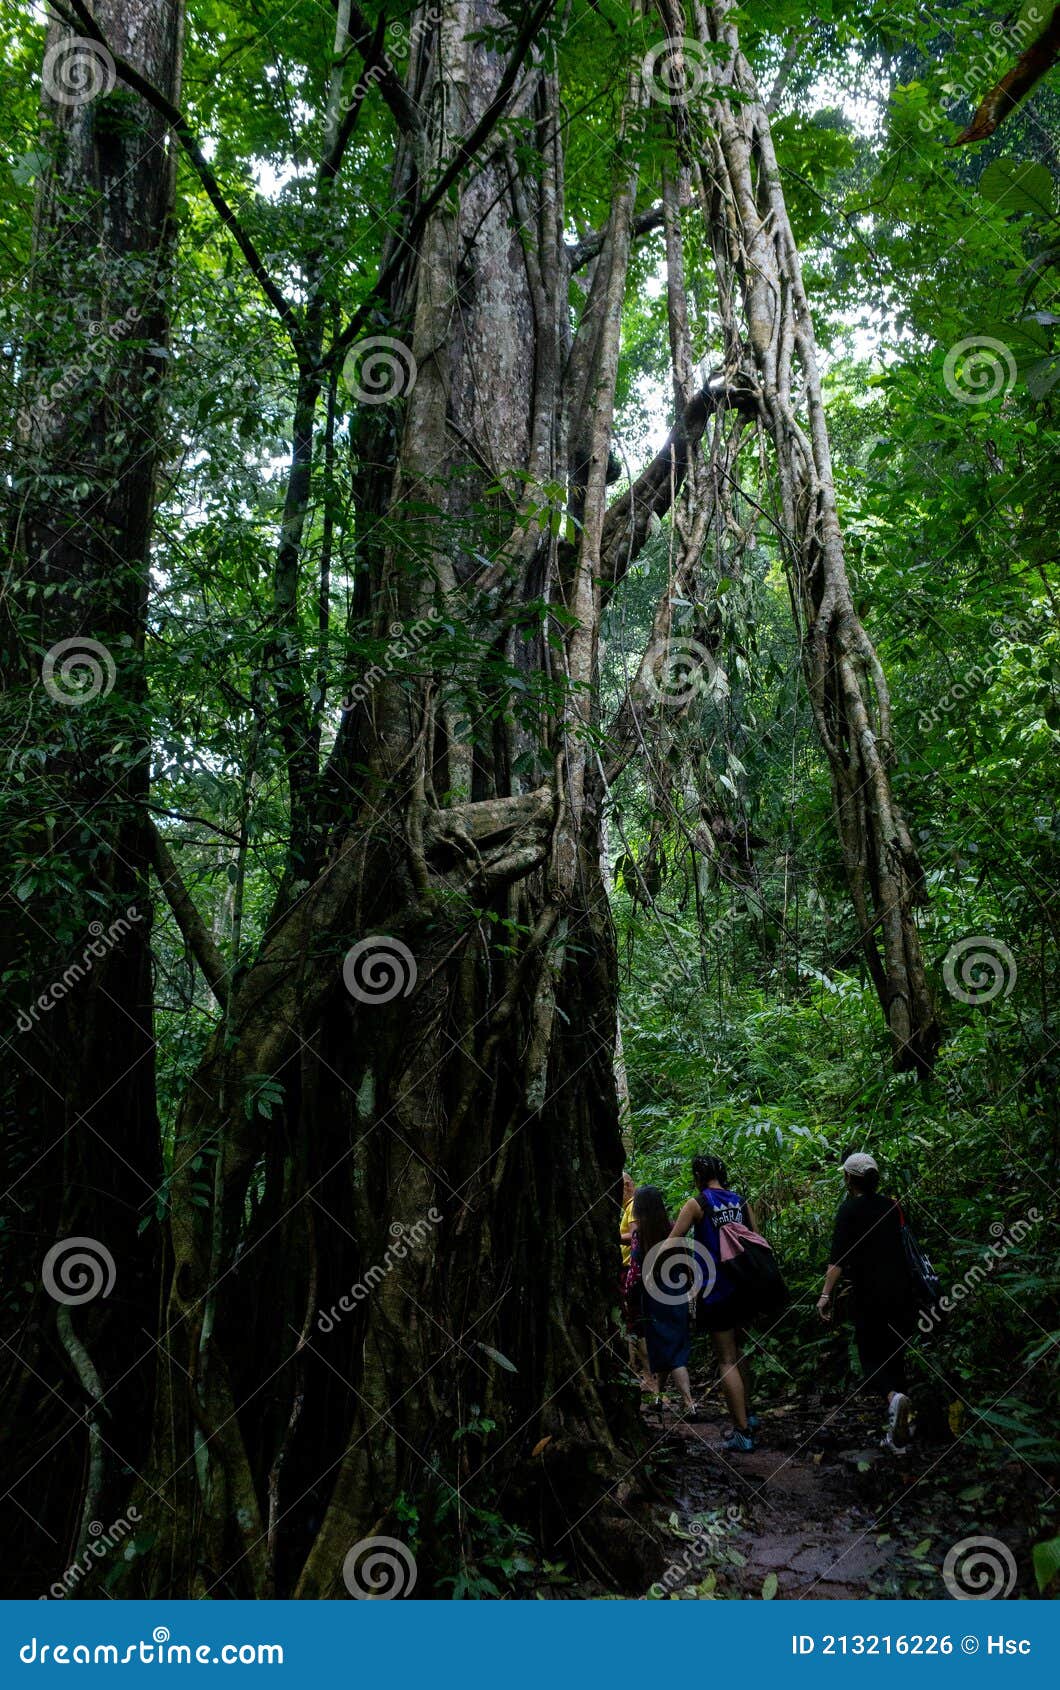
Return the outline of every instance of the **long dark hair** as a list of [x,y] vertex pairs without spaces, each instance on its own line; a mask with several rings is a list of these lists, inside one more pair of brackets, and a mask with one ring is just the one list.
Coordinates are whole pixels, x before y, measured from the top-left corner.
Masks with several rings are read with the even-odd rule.
[[648,1185],[637,1188],[634,1196],[633,1218],[638,1234],[642,1260],[650,1250],[670,1236],[671,1222],[663,1194],[659,1188]]
[[714,1155],[694,1157],[692,1161],[692,1176],[697,1188],[701,1190],[713,1180],[717,1180],[723,1188],[730,1189],[726,1167],[720,1158]]

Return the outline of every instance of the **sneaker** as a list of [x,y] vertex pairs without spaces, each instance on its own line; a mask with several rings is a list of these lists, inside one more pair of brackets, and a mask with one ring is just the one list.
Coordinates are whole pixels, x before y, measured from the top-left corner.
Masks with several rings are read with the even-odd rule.
[[904,1450],[911,1442],[910,1419],[912,1406],[909,1397],[901,1393],[895,1393],[889,1406],[887,1440],[892,1448]]
[[905,1457],[910,1454],[911,1446],[907,1444],[903,1445],[895,1442],[889,1429],[881,1440],[879,1446],[881,1450],[885,1450],[898,1457]]
[[753,1434],[757,1433],[760,1424],[759,1417],[755,1414],[749,1414],[747,1421],[749,1431]]
[[735,1428],[724,1441],[722,1447],[725,1451],[745,1453],[752,1452],[756,1447],[754,1438],[750,1431],[745,1432]]

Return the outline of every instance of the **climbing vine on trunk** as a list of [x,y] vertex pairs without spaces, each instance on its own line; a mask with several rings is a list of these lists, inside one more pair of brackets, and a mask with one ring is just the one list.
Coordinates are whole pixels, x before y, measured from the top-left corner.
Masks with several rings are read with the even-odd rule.
[[[831,769],[836,823],[864,954],[889,1027],[896,1066],[930,1073],[941,1036],[915,925],[917,906],[925,900],[923,873],[893,787],[894,739],[890,693],[878,656],[855,608],[844,554],[813,324],[771,134],[770,119],[740,45],[732,7],[724,0],[714,6],[694,6],[685,21],[675,7],[663,6],[675,68],[675,95],[668,108],[676,155],[691,181],[714,260],[727,392],[754,395],[761,424],[773,448],[774,519],[781,540],[814,722]],[[685,102],[683,57],[699,48],[695,63],[708,77],[699,103]]]

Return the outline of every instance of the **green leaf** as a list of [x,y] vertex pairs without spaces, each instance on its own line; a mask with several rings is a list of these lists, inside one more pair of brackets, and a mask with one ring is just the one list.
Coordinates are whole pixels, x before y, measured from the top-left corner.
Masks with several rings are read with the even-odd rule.
[[778,1575],[772,1571],[766,1575],[762,1585],[761,1596],[763,1600],[770,1600],[774,1599],[777,1593],[779,1585]]
[[1032,1556],[1036,1580],[1039,1591],[1044,1593],[1060,1574],[1060,1536],[1037,1544],[1033,1547]]
[[984,196],[1005,211],[1013,213],[1029,213],[1039,216],[1052,216],[1054,208],[1053,178],[1045,165],[1012,159],[1006,157],[993,160],[984,170],[980,183],[980,189]]

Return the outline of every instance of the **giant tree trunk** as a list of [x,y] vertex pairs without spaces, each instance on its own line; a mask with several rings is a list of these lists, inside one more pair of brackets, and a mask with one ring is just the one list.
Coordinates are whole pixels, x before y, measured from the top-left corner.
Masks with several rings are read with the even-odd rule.
[[[185,1094],[176,1125],[168,1220],[173,1275],[163,1277],[152,1441],[135,1498],[146,1532],[122,1595],[343,1597],[359,1574],[347,1556],[363,1539],[404,1539],[416,1552],[419,1594],[438,1593],[458,1566],[478,1576],[497,1516],[532,1524],[583,1571],[635,1572],[635,1532],[607,1500],[638,1434],[632,1402],[615,1375],[612,1328],[622,1147],[614,1082],[616,967],[599,855],[605,768],[598,752],[598,643],[603,607],[648,534],[690,479],[679,516],[682,568],[691,571],[711,516],[697,443],[717,408],[674,341],[678,419],[670,446],[608,510],[605,490],[629,242],[659,216],[638,211],[634,137],[643,132],[641,75],[632,74],[611,150],[609,216],[573,250],[588,267],[583,301],[572,310],[560,90],[546,0],[510,26],[490,0],[448,0],[416,11],[404,83],[349,0],[337,0],[317,177],[318,213],[295,304],[283,297],[166,92],[122,73],[168,121],[290,339],[295,356],[289,481],[275,549],[267,659],[255,684],[287,775],[291,834],[282,880],[257,952],[227,986],[221,959],[206,958],[225,1014]],[[348,703],[322,768],[323,725],[301,648],[313,487],[334,462],[316,413],[346,356],[357,563],[349,648],[383,653],[375,672],[343,676]],[[399,222],[382,247],[378,280],[342,330],[323,255],[340,239],[333,189],[360,105],[376,89],[397,126],[392,198]],[[146,851],[133,826],[143,760],[128,756],[109,862],[133,862],[140,887]],[[817,534],[831,534],[826,478],[812,453],[791,485],[819,500],[793,567],[813,566]],[[795,436],[782,388],[779,408],[761,400],[785,465]],[[134,658],[142,615],[142,573],[120,605]],[[396,354],[389,405],[377,405],[380,355]],[[352,89],[351,48],[377,73]],[[719,233],[719,275],[737,262]],[[154,854],[168,882],[173,861],[163,841]]]
[[[5,1232],[10,1349],[4,1351],[5,1432],[18,1412],[33,1436],[4,1463],[17,1497],[40,1524],[22,1572],[40,1590],[51,1554],[69,1564],[91,1520],[116,1516],[146,1451],[160,1259],[155,1213],[162,1168],[156,1107],[145,818],[149,749],[142,666],[153,502],[173,185],[173,150],[164,125],[137,97],[115,86],[112,66],[54,19],[49,29],[43,84],[45,168],[40,178],[20,389],[18,466],[7,551],[19,619],[4,624],[4,669],[18,709],[24,813],[7,873],[4,961],[18,980],[19,1035],[9,1050],[10,1129],[4,1134],[13,1222]],[[183,8],[172,0],[97,0],[95,14],[115,46],[174,100],[178,97]],[[64,1238],[86,1239],[84,1273],[64,1254],[41,1284],[44,1254]],[[53,1295],[107,1285],[113,1263],[114,1289],[73,1307]]]
[[[359,634],[404,627],[417,654],[351,702],[314,800],[318,854],[290,888],[187,1097],[178,1126],[171,1229],[175,1256],[146,1512],[160,1538],[144,1564],[145,1589],[172,1594],[345,1596],[344,1557],[364,1537],[407,1537],[399,1498],[417,1498],[420,1594],[477,1551],[479,1513],[504,1488],[506,1510],[551,1537],[605,1496],[635,1422],[614,1384],[612,1312],[622,1147],[613,1075],[616,990],[611,922],[599,870],[599,789],[585,727],[593,718],[608,442],[634,185],[616,147],[614,208],[592,279],[596,306],[572,348],[555,75],[523,41],[507,84],[504,54],[471,35],[500,21],[489,0],[450,0],[419,18],[407,81],[424,120],[398,141],[394,188],[412,230],[389,269],[384,322],[412,350],[419,373],[401,408],[389,474],[380,473],[381,430],[366,408],[356,420],[355,493],[370,571]],[[430,191],[503,98],[515,122],[435,204]],[[190,1166],[204,1144],[218,1160],[213,1214],[196,1207]],[[581,513],[580,541],[562,546],[546,486],[561,484]],[[255,1112],[254,1091],[265,1074],[283,1085],[283,1124]],[[541,600],[570,614],[542,623]],[[604,1564],[581,1540],[582,1567]],[[384,515],[386,544],[370,539]]]

